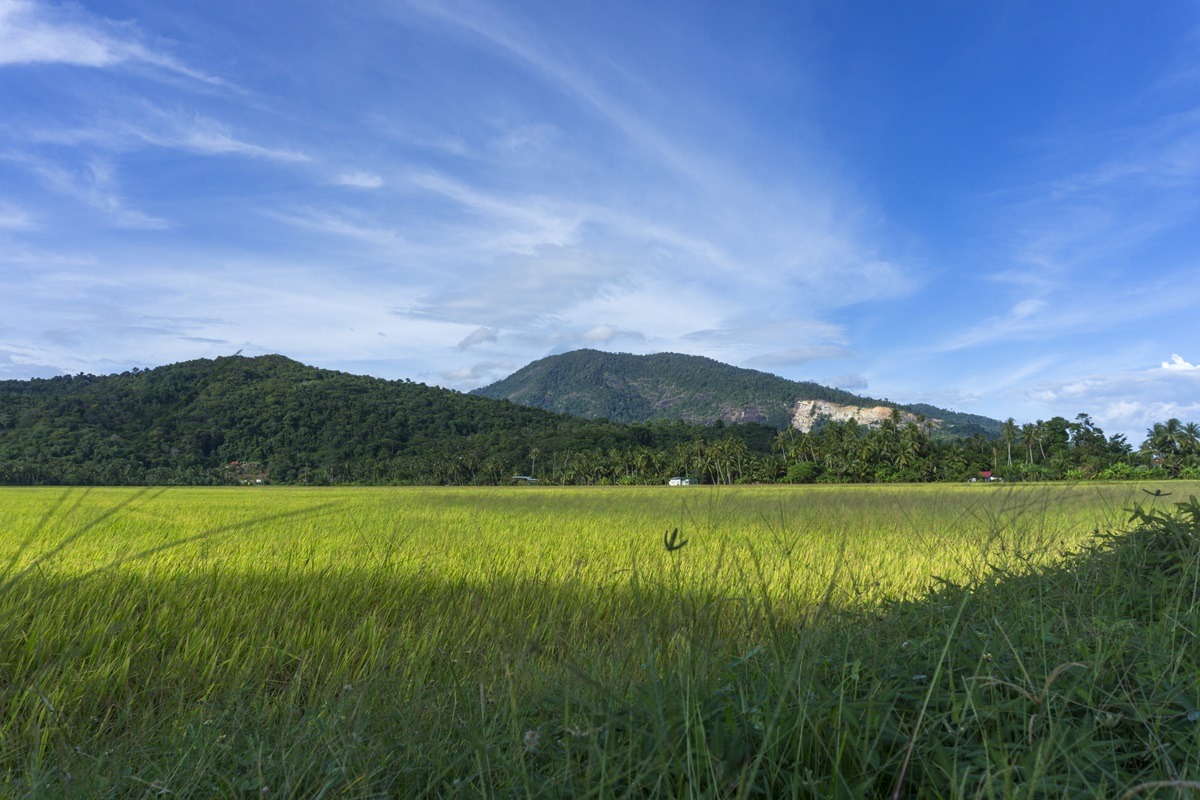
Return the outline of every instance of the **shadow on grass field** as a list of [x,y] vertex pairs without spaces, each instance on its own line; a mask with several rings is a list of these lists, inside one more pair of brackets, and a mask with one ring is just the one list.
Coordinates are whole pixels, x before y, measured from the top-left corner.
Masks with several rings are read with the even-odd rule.
[[[921,597],[861,609],[835,604],[836,576],[824,603],[794,607],[756,591],[751,571],[743,596],[656,571],[654,581],[632,569],[604,583],[571,581],[570,574],[496,573],[490,581],[449,581],[419,571],[372,568],[281,571],[224,570],[219,563],[152,571],[103,570],[80,578],[32,570],[0,595],[0,795],[35,797],[1075,797],[1181,797],[1200,790],[1200,505],[1193,499],[1170,510],[1137,510],[1125,532],[1099,535],[1087,550],[1051,567],[1023,567],[1020,553],[970,587],[942,581]],[[685,565],[687,548],[663,556]]]

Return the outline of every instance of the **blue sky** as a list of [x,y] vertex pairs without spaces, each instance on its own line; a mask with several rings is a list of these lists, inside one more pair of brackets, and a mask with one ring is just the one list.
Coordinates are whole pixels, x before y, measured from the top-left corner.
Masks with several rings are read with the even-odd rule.
[[1200,418],[1200,3],[1098,2],[464,2],[57,2],[0,0],[0,378],[115,372],[216,355],[278,353],[321,367],[468,389],[499,379],[535,358],[580,347],[639,353],[681,351],[903,402],[925,402],[1022,422],[1088,411],[1108,433],[1126,432],[1136,444],[1153,421]]

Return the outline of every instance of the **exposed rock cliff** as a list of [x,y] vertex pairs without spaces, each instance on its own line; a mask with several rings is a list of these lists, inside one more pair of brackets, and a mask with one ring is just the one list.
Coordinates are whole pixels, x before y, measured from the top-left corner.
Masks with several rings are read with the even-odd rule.
[[[792,427],[805,432],[810,431],[819,420],[827,420],[844,422],[854,419],[860,424],[870,427],[875,427],[891,416],[894,409],[888,406],[876,406],[870,407],[850,405],[841,405],[826,401],[801,400],[797,402],[793,410]],[[901,409],[900,418],[901,424],[917,421],[917,415]],[[929,421],[936,425],[936,420]]]

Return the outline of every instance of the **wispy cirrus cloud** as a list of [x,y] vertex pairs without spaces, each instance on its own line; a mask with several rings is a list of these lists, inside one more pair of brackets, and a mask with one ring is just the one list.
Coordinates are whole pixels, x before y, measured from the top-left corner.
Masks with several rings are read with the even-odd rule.
[[83,110],[84,122],[73,126],[45,122],[7,125],[10,137],[27,145],[80,147],[89,146],[111,152],[126,152],[152,147],[180,150],[205,155],[233,155],[285,162],[305,162],[313,160],[309,155],[289,148],[267,146],[251,142],[233,130],[232,126],[198,112],[162,108],[143,99],[121,97],[108,99],[106,106],[118,105],[121,109],[119,115],[107,107],[95,107]]
[[164,136],[157,136],[152,133],[143,134],[147,142],[166,147],[175,147],[209,155],[234,155],[288,162],[306,162],[312,159],[307,154],[290,149],[265,146],[251,143],[234,135],[225,124],[201,117],[196,117],[185,123],[178,123]]
[[33,171],[47,187],[57,193],[105,214],[118,227],[130,229],[157,230],[169,227],[169,221],[130,207],[122,194],[111,163],[103,159],[93,159],[75,169],[49,161],[35,158],[17,159]]
[[9,230],[14,231],[31,229],[34,225],[33,218],[29,212],[19,207],[0,200],[0,230]]
[[1048,147],[1043,165],[1022,175],[1026,185],[1006,196],[1006,203],[997,210],[1005,228],[1011,231],[1007,244],[1013,265],[1002,272],[1011,278],[1025,275],[1031,281],[1056,285],[1079,278],[1086,271],[1090,280],[1103,279],[1105,271],[1117,271],[1129,252],[1182,225],[1189,225],[1200,207],[1200,105],[1184,111],[1167,111],[1137,125],[1088,134],[1086,139],[1070,134]]
[[413,11],[440,24],[444,30],[484,43],[535,74],[621,131],[629,140],[681,173],[703,181],[703,173],[695,163],[697,156],[681,152],[679,145],[647,123],[644,118],[616,101],[600,88],[594,78],[565,59],[554,55],[556,48],[540,38],[537,33],[518,23],[495,6],[478,2],[441,3],[424,0],[410,0],[405,5]]
[[846,347],[831,345],[816,345],[775,351],[755,356],[746,360],[747,366],[770,368],[792,367],[806,364],[815,361],[851,358],[857,355],[855,351]]
[[[1071,355],[1082,351],[1107,350],[1107,362],[1128,367],[1121,374],[1138,375],[1132,365],[1146,357],[1147,347],[1140,339],[1165,341],[1167,347],[1194,337],[1194,319],[1200,296],[1192,277],[1200,264],[1195,257],[1195,219],[1200,210],[1200,111],[1193,93],[1179,93],[1169,96],[1143,89],[1136,114],[1115,108],[1102,128],[1064,130],[1060,126],[1025,144],[1032,152],[1004,178],[1006,188],[979,200],[979,227],[986,249],[972,241],[972,250],[993,253],[966,278],[975,289],[961,298],[971,315],[944,313],[958,323],[941,330],[916,349],[960,360],[992,394],[987,413],[997,413],[1011,397],[1029,408],[1049,408],[1053,402],[1088,402],[1084,388],[1095,386],[1095,362],[1082,365]],[[1024,379],[1052,388],[1030,395],[1005,382],[1008,373],[1037,365]],[[1098,394],[1086,410],[1102,418],[1113,402]],[[1132,418],[1126,408],[1119,424],[1127,426]],[[1130,389],[1146,384],[1142,378],[1131,378]],[[1069,386],[1080,387],[1076,397],[1065,391]]]
[[483,253],[492,257],[514,253],[529,253],[542,245],[566,245],[574,240],[584,217],[584,210],[568,200],[556,199],[548,195],[517,195],[488,190],[432,170],[411,172],[407,177],[408,185],[450,201],[475,215],[459,223],[464,230],[456,235],[461,241],[472,242]]
[[363,170],[354,170],[349,172],[345,172],[338,175],[335,182],[339,185],[358,188],[371,189],[380,188],[383,184],[383,178],[377,174]]
[[359,243],[383,249],[392,254],[409,249],[405,238],[397,231],[372,219],[366,219],[362,213],[345,210],[328,210],[309,207],[286,210],[268,210],[264,212],[267,216],[303,229],[353,240]]
[[465,350],[473,346],[480,344],[497,341],[501,332],[499,328],[478,327],[456,344],[456,349],[461,350]]
[[541,247],[532,255],[515,254],[499,260],[494,269],[467,284],[455,283],[419,299],[412,309],[399,312],[404,316],[507,329],[527,330],[553,324],[556,317],[572,316],[573,306],[601,292],[620,292],[626,285],[626,274],[621,264],[576,247],[548,246]]
[[1034,341],[1057,337],[1109,332],[1116,326],[1158,319],[1161,315],[1186,311],[1200,302],[1200,290],[1184,274],[1142,280],[1115,288],[1110,281],[1102,277],[1088,281],[1064,280],[1060,286],[1045,287],[1034,296],[1019,300],[1004,312],[984,319],[933,344],[930,349],[939,352],[960,350],[1009,341]]
[[209,84],[222,84],[222,80],[189,67],[166,52],[147,43],[135,24],[99,18],[74,5],[53,5],[32,0],[0,0],[0,66],[11,66],[52,63],[95,68],[107,68],[130,63],[142,63]]
[[[607,58],[597,70],[586,51],[564,49],[542,32],[491,3],[468,1],[447,4],[413,0],[402,7],[456,39],[506,60],[602,121],[617,141],[611,147],[622,155],[613,167],[624,172],[635,165],[644,191],[632,194],[624,186],[607,198],[601,174],[587,201],[563,202],[562,194],[550,191],[568,233],[586,222],[612,226],[625,233],[673,248],[686,247],[706,260],[693,268],[701,278],[757,282],[764,291],[779,290],[780,281],[787,281],[790,295],[812,298],[801,313],[813,314],[817,308],[888,298],[912,291],[916,280],[903,266],[879,255],[862,223],[871,214],[833,173],[820,169],[821,154],[812,152],[804,179],[775,180],[777,176],[757,174],[700,144],[689,121],[662,115],[657,109],[674,106],[666,90],[641,81]],[[483,211],[496,211],[476,189],[446,176],[423,176],[426,186]],[[564,240],[545,237],[541,243],[563,244]],[[544,203],[541,214],[556,206]]]

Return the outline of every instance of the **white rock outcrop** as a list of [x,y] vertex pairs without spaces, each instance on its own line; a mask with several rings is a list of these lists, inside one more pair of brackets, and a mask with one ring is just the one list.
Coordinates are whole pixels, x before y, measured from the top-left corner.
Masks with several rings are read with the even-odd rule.
[[[894,413],[892,407],[884,406],[867,407],[850,405],[842,405],[826,401],[801,400],[794,406],[792,416],[792,427],[804,432],[810,431],[818,420],[847,421],[854,419],[860,424],[870,427],[876,427]],[[901,424],[917,420],[916,415],[906,411],[901,411]]]

